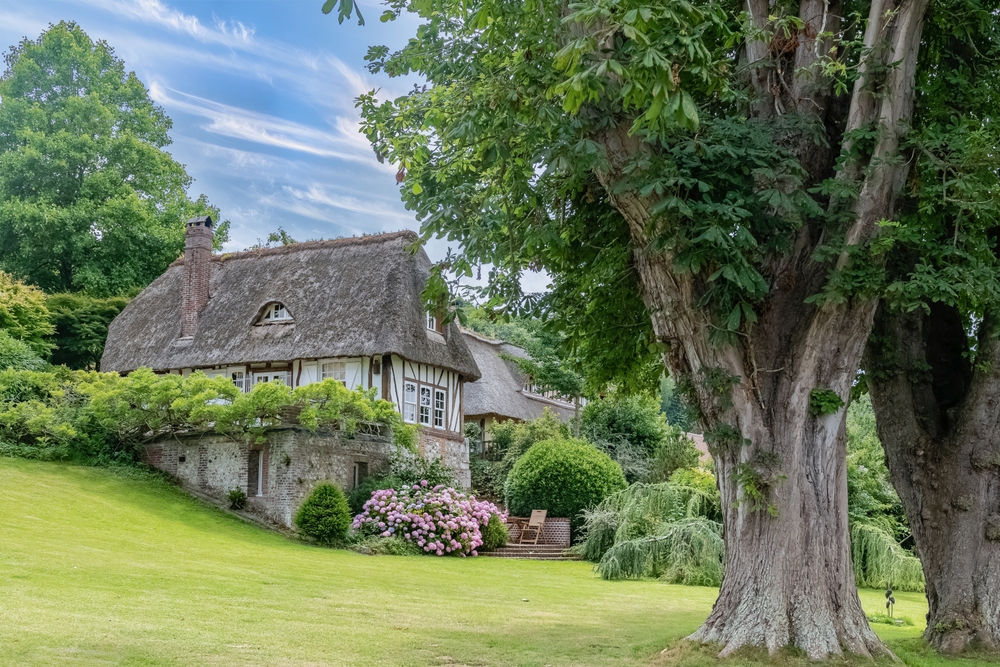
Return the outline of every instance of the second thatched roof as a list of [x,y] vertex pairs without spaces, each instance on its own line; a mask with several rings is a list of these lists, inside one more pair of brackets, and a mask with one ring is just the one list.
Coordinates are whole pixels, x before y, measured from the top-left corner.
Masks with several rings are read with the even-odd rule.
[[564,421],[573,418],[573,409],[565,403],[524,391],[524,386],[528,379],[515,362],[505,359],[501,356],[527,358],[527,353],[521,348],[503,341],[491,339],[470,331],[462,330],[467,345],[481,371],[482,379],[465,385],[464,408],[466,419],[482,418],[488,416],[503,419],[532,420],[542,415],[547,407]]

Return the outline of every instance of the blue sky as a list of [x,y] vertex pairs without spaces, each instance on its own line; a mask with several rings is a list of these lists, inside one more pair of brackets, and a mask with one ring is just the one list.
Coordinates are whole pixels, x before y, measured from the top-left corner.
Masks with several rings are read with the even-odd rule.
[[[368,74],[363,58],[370,44],[400,47],[415,29],[411,18],[383,25],[378,19],[383,7],[373,0],[362,0],[367,25],[338,24],[335,16],[321,14],[322,0],[271,2],[255,0],[187,2],[144,0],[6,1],[0,3],[0,46],[5,51],[24,36],[34,39],[51,23],[74,19],[93,39],[105,39],[151,91],[152,96],[174,121],[170,151],[194,179],[191,195],[205,194],[233,224],[228,250],[243,249],[281,226],[299,240],[418,228],[417,221],[400,203],[393,166],[377,162],[366,139],[361,135],[354,100],[357,95],[378,87],[383,97],[396,97],[415,83]],[[428,250],[433,259],[443,256],[445,242],[430,242]],[[525,288],[537,290],[544,287],[543,275],[528,277]]]

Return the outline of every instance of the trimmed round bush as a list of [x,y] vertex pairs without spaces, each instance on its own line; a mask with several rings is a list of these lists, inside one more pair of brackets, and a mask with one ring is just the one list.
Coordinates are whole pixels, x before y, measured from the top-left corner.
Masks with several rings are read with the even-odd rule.
[[486,550],[493,550],[501,548],[505,546],[509,539],[509,532],[505,522],[499,515],[492,514],[489,519],[488,523],[482,531],[483,539],[483,548]]
[[345,495],[338,487],[325,481],[316,486],[296,514],[295,523],[299,531],[319,543],[328,545],[344,539],[351,524],[351,514]]
[[507,508],[512,515],[529,516],[532,510],[548,510],[549,517],[569,517],[574,531],[582,523],[580,512],[595,505],[612,493],[626,488],[627,484],[620,465],[588,442],[570,439],[552,439],[536,443],[516,462],[507,479],[505,490]]

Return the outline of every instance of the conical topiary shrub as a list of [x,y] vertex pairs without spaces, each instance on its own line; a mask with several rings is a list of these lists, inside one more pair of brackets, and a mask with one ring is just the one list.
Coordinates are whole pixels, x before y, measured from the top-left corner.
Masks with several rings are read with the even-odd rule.
[[323,482],[316,486],[296,514],[295,524],[299,532],[321,544],[329,545],[343,539],[346,535],[351,523],[350,509],[344,493],[336,486],[328,482]]

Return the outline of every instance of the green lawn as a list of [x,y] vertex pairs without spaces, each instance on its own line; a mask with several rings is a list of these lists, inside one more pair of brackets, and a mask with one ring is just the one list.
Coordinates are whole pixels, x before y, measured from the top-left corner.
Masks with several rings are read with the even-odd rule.
[[[587,563],[512,561],[486,558],[372,557],[308,546],[244,523],[192,499],[162,481],[124,479],[102,469],[0,458],[0,664],[245,665],[644,665],[677,662],[658,653],[695,628],[711,609],[715,589],[663,585],[655,581],[607,582],[596,577]],[[918,640],[924,609],[922,595],[901,594],[897,612],[918,622],[913,628],[878,627],[909,665],[987,665],[987,661],[942,661],[921,648]],[[694,651],[679,661],[684,664],[715,662],[707,653]],[[864,592],[865,604],[873,611],[881,607],[881,592]]]

